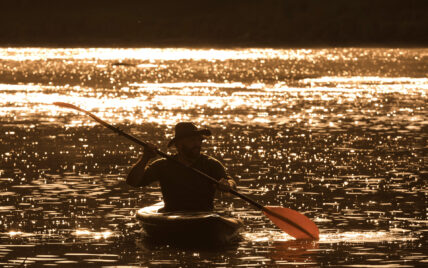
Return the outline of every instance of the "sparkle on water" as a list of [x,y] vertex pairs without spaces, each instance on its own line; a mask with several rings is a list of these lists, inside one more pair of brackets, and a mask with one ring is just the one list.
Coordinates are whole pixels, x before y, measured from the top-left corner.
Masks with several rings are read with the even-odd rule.
[[[4,266],[36,265],[118,265],[187,266],[200,265],[223,266],[311,266],[330,265],[348,267],[412,267],[426,264],[427,207],[426,168],[427,132],[428,49],[238,49],[233,50],[199,49],[95,49],[0,48],[0,131],[1,135],[0,198],[0,264]],[[243,219],[246,227],[239,242],[228,247],[214,250],[188,249],[149,245],[140,240],[139,226],[134,217],[136,209],[160,201],[159,187],[155,184],[143,190],[129,188],[123,180],[142,149],[105,129],[84,115],[52,105],[56,101],[72,103],[166,150],[166,142],[171,138],[173,125],[179,121],[190,120],[210,127],[215,135],[206,141],[206,152],[224,162],[232,176],[239,180],[239,191],[266,205],[279,205],[300,211],[315,221],[321,230],[319,242],[297,241],[277,229],[260,213],[238,198],[231,196],[220,196],[216,205],[223,213]]]

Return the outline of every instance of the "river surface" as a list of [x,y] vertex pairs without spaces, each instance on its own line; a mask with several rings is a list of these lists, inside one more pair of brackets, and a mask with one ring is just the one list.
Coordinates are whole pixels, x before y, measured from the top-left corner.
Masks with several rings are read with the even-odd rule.
[[[201,266],[224,267],[236,266],[347,267],[419,267],[428,266],[427,223],[428,49],[335,48],[323,49],[241,49],[229,50],[207,49],[106,49],[0,48],[0,266],[109,266],[190,267]],[[222,161],[231,175],[239,181],[238,189],[264,205],[277,205],[297,210],[312,219],[320,228],[320,240],[316,242],[298,242],[280,231],[262,214],[243,201],[232,196],[220,196],[216,202],[218,210],[241,219],[246,223],[241,240],[235,244],[217,249],[182,248],[166,245],[150,245],[141,240],[140,228],[135,218],[136,209],[158,202],[161,198],[157,185],[139,189],[131,188],[124,183],[127,173],[142,149],[99,125],[85,115],[52,105],[56,101],[68,102],[90,111],[109,122],[168,152],[166,145],[173,134],[173,126],[180,121],[190,121],[209,127],[214,135],[206,141],[204,151]]]

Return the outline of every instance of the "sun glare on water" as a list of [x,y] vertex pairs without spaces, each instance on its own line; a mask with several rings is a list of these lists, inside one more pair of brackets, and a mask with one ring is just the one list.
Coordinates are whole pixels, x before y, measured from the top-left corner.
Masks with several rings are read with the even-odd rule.
[[105,239],[109,238],[114,234],[110,231],[106,231],[98,232],[90,231],[86,229],[77,229],[74,233],[76,237],[82,237],[87,238],[87,237],[95,239],[101,239],[101,238]]

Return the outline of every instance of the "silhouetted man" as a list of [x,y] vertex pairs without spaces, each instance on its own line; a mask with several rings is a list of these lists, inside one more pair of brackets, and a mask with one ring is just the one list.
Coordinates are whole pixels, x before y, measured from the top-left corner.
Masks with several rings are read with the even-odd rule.
[[127,178],[127,184],[135,187],[146,186],[156,181],[159,181],[165,205],[164,211],[208,211],[213,210],[213,202],[216,189],[226,191],[230,188],[236,188],[236,184],[234,180],[229,177],[224,167],[219,161],[214,158],[201,153],[201,148],[204,137],[211,135],[210,130],[206,129],[199,130],[193,123],[187,122],[180,122],[175,127],[175,137],[169,142],[168,147],[174,145],[178,153],[172,157],[186,166],[190,166],[201,171],[217,180],[221,183],[220,187],[191,170],[170,160],[164,158],[154,161],[148,166],[149,160],[156,156],[153,145],[146,147],[142,156],[132,168]]

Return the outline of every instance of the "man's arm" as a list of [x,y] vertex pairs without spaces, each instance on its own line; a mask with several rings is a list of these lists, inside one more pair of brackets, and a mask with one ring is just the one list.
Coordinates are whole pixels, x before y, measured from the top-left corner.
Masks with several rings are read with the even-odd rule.
[[146,182],[143,180],[145,173],[147,165],[151,159],[155,157],[156,155],[155,151],[154,150],[155,146],[151,146],[151,148],[147,147],[145,147],[144,152],[142,156],[138,161],[131,169],[127,177],[126,181],[128,185],[135,187],[143,186],[148,184],[151,182]]
[[223,164],[219,161],[217,159],[213,159],[214,173],[213,171],[214,176],[218,181],[220,184],[216,186],[218,190],[227,192],[231,189],[235,190],[237,189],[237,185],[236,181],[229,176],[227,171]]

